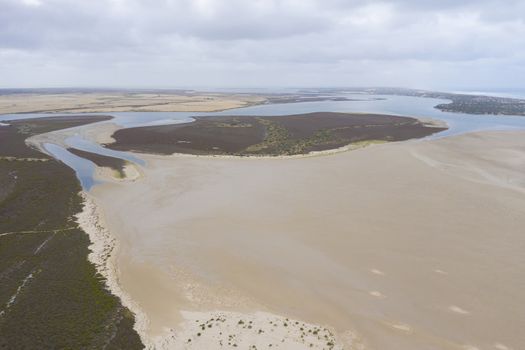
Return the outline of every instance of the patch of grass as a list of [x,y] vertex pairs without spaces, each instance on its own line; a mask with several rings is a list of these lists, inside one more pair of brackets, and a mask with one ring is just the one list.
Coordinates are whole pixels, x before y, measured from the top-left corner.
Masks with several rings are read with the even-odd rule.
[[248,147],[239,153],[241,155],[253,154],[286,155],[292,155],[308,153],[308,150],[313,147],[324,146],[346,142],[350,143],[350,141],[337,136],[333,133],[331,129],[323,129],[319,130],[309,137],[293,138],[285,127],[281,126],[277,122],[261,118],[256,118],[258,122],[264,125],[266,129],[265,141]]
[[249,146],[240,153],[243,154],[261,154],[270,153],[270,150],[278,150],[281,152],[285,153],[290,146],[290,141],[289,134],[285,128],[274,122],[266,119],[260,118],[255,118],[256,121],[261,124],[265,126],[265,137],[263,142]]
[[251,123],[241,121],[239,118],[231,118],[230,120],[222,122],[215,122],[212,124],[216,127],[225,128],[248,128],[253,127],[253,124]]

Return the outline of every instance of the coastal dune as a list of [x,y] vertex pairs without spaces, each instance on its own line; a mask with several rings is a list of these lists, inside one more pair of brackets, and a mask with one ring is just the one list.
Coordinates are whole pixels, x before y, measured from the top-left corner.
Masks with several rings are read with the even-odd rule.
[[[147,161],[143,178],[133,183],[107,183],[96,187],[89,193],[102,212],[104,224],[119,242],[114,258],[120,287],[136,304],[135,311],[148,318],[141,331],[143,339],[160,348],[217,348],[235,345],[280,348],[313,348],[420,349],[520,349],[525,343],[522,327],[525,323],[525,270],[525,237],[522,232],[525,225],[525,140],[523,132],[487,132],[440,139],[383,144],[331,155],[302,158],[239,158],[139,155]],[[268,336],[273,328],[278,336]]]

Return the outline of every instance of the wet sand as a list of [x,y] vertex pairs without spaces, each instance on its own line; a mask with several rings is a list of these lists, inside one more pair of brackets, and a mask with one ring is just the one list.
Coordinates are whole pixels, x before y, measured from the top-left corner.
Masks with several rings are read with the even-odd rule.
[[[362,343],[365,349],[520,349],[524,347],[525,291],[525,134],[521,132],[486,132],[428,141],[411,141],[378,145],[328,156],[290,159],[214,158],[184,156],[143,156],[148,164],[143,178],[134,183],[112,183],[95,187],[91,194],[102,212],[105,224],[118,240],[119,248],[114,258],[121,287],[137,305],[136,310],[149,319],[142,330],[143,337],[158,340],[157,344],[178,344],[177,336],[195,335],[195,313],[233,312],[239,318],[262,320],[254,315],[261,311],[333,330],[339,344]],[[183,343],[186,348],[210,348],[217,339],[210,335],[207,343]]]

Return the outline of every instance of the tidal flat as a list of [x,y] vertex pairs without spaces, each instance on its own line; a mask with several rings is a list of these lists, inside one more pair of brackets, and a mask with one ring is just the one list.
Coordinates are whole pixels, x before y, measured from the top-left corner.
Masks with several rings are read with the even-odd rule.
[[[143,179],[134,183],[104,184],[93,189],[91,195],[104,214],[104,223],[122,245],[114,261],[120,268],[120,283],[150,322],[142,331],[143,337],[159,347],[180,344],[189,349],[209,348],[229,340],[219,333],[227,329],[235,334],[236,344],[275,345],[274,338],[265,338],[267,328],[260,334],[233,325],[249,320],[258,325],[269,323],[268,318],[277,317],[279,327],[285,327],[286,319],[305,324],[303,329],[326,328],[333,334],[332,348],[396,349],[518,349],[525,341],[518,327],[525,324],[525,313],[515,306],[525,303],[521,291],[525,286],[522,227],[525,223],[525,180],[523,131],[492,131],[466,134],[447,138],[386,143],[352,151],[308,158],[204,157],[185,155],[140,155],[146,162]],[[223,329],[220,322],[202,330],[200,323],[225,318]],[[282,340],[295,338],[295,333],[280,333]],[[328,344],[314,342],[314,347]]]

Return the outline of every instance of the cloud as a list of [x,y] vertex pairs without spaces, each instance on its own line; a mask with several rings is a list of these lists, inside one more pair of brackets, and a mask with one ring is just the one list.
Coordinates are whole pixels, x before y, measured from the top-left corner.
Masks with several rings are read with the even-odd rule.
[[0,0],[0,86],[60,85],[137,86],[217,85],[226,86],[263,85],[405,85],[446,87],[486,85],[501,86],[523,84],[516,78],[525,64],[525,1],[509,0],[504,3],[493,0],[399,0],[395,1],[345,0],[96,0],[89,1],[53,0]]

